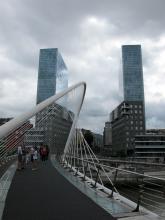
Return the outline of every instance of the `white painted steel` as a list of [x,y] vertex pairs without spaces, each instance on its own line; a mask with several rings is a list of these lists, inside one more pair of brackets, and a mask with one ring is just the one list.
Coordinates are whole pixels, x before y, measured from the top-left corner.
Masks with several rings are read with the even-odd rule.
[[67,147],[72,136],[79,114],[80,111],[84,100],[86,89],[86,83],[84,82],[80,82],[57,94],[47,99],[36,106],[29,111],[13,119],[1,126],[0,127],[0,139],[4,138],[5,137],[17,128],[19,127],[25,122],[34,116],[48,106],[52,104],[71,91],[81,86],[85,87],[84,88],[83,92],[83,96],[81,100],[80,101],[80,105],[78,106],[78,110],[75,116],[71,130],[66,144],[65,151],[65,152],[67,151]]

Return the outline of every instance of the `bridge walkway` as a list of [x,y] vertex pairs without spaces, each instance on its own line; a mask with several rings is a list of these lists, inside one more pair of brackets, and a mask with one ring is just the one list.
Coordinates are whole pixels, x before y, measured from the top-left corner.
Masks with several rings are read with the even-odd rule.
[[107,212],[100,207],[75,187],[53,167],[50,161],[47,161],[39,164],[39,169],[34,171],[33,172],[30,166],[25,169],[21,171],[17,171],[14,177],[8,193],[3,214],[3,220],[12,220],[10,219],[19,220],[68,220],[112,220],[116,219]]

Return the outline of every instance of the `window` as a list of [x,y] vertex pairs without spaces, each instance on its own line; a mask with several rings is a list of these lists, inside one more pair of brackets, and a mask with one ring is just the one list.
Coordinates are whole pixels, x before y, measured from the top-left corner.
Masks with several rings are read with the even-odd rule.
[[137,114],[137,110],[135,110],[134,113]]

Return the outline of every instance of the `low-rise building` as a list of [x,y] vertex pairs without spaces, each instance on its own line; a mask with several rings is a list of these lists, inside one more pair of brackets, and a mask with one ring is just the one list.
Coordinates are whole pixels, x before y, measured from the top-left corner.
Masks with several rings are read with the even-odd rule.
[[111,116],[110,118],[112,126],[112,152],[113,156],[132,156],[134,152],[134,137],[137,135],[141,135],[145,133],[145,116],[143,102],[141,101],[123,101],[116,109],[111,112]]
[[144,135],[137,135],[136,134],[134,143],[135,153],[135,157],[140,160],[141,159],[153,162],[157,162],[159,161],[163,162],[165,157],[165,134],[157,134],[151,133],[147,133]]

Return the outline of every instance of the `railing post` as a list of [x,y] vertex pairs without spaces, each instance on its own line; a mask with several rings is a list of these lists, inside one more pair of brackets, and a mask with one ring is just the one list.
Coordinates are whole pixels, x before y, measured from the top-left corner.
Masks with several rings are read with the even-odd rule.
[[62,165],[64,168],[65,163],[65,159],[63,157],[62,161]]
[[73,168],[72,161],[72,155],[71,158],[71,165],[69,171],[70,172],[72,172],[72,166]]
[[92,187],[96,188],[96,185],[98,181],[99,173],[100,169],[100,165],[98,166],[97,167],[97,172],[94,186]]
[[87,164],[84,170],[84,174],[83,181],[85,181],[86,174],[88,166],[88,161]]
[[76,176],[78,175],[78,170],[79,160],[80,159],[76,158],[77,160],[77,162],[76,167],[77,165],[76,169],[76,173],[73,175]]
[[78,167],[76,167],[76,173],[73,175],[76,176],[78,175]]
[[69,164],[68,159],[68,157],[64,158],[66,159],[66,166],[63,168],[67,169],[68,167],[68,162]]
[[144,184],[143,183],[139,185],[139,194],[136,208],[132,211],[135,212],[139,212],[139,208],[141,203],[141,201],[143,197],[144,188]]
[[114,179],[114,182],[112,186],[112,191],[109,197],[112,198],[113,196],[114,191],[116,183],[118,171],[116,168]]

